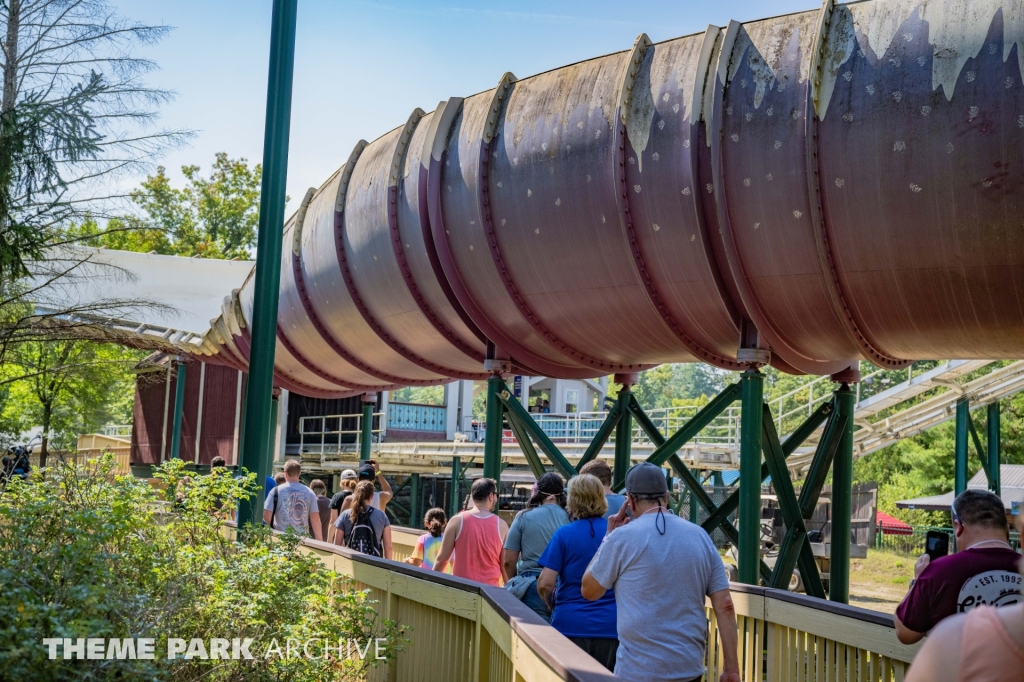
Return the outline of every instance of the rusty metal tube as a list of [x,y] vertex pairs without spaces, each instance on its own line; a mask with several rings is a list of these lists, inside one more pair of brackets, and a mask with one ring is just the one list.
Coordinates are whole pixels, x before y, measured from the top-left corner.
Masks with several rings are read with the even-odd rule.
[[[457,378],[481,378],[489,341],[523,373],[573,378],[634,371],[665,362],[702,361],[725,369],[741,370],[740,345],[771,349],[771,363],[786,371],[833,375],[860,358],[891,368],[922,358],[1024,358],[1024,53],[1024,9],[1009,0],[868,0],[719,28],[655,44],[642,34],[631,49],[522,79],[506,73],[493,90],[443,102],[431,114],[415,110],[404,124],[370,143],[360,142],[344,166],[306,199],[284,227],[277,380],[301,393],[342,396],[400,385],[429,385]],[[227,303],[209,349],[234,365],[246,362],[251,281]]]

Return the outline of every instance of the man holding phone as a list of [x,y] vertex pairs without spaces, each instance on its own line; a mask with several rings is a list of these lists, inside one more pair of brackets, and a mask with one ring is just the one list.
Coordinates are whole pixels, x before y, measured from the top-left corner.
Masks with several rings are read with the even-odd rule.
[[998,496],[986,490],[972,489],[964,492],[954,500],[951,513],[958,551],[954,555],[942,556],[942,544],[929,538],[929,552],[921,556],[915,564],[915,578],[906,597],[897,608],[894,620],[898,639],[905,644],[912,644],[920,640],[940,621],[954,614],[964,612],[981,604],[1003,606],[1021,601],[1021,574],[1016,570],[1020,557],[1008,544],[1009,530],[1004,505]]

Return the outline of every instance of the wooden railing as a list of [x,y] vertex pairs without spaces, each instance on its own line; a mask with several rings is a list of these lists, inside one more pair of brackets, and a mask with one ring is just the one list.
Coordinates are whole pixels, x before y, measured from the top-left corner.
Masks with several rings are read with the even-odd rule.
[[[731,587],[739,629],[740,664],[744,682],[901,682],[920,645],[908,646],[898,643],[891,615],[822,600],[791,592],[732,583]],[[706,654],[707,680],[717,680],[722,668],[721,646],[714,615],[709,606],[709,646]]]
[[[325,565],[342,574],[350,575],[380,603],[381,615],[411,627],[411,644],[401,653],[392,669],[378,679],[528,682],[536,680],[617,680],[505,590],[366,556],[317,542],[306,541],[307,550],[320,556]],[[892,616],[783,591],[737,584],[731,585],[739,629],[739,656],[743,682],[901,682],[919,646],[902,646],[895,637]],[[705,682],[718,682],[723,660],[716,619],[708,606],[709,630]],[[397,562],[409,557],[420,531],[392,526],[393,557]]]
[[[375,670],[370,679],[407,682],[464,681],[513,682],[553,682],[557,680],[571,680],[579,682],[614,682],[615,677],[505,590],[402,564],[363,555],[348,549],[306,539],[302,548],[320,557],[326,567],[353,578],[358,588],[367,590],[379,604],[379,614],[408,627],[405,634],[409,641],[389,668]],[[397,529],[394,533],[396,559],[411,552],[411,545],[405,541],[419,533]]]

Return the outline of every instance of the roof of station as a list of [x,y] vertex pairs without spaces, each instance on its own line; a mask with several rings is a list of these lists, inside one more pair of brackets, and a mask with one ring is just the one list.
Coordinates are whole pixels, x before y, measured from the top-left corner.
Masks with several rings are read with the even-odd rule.
[[254,268],[254,261],[234,261],[142,253],[95,248],[70,247],[62,251],[57,259],[73,269],[72,275],[57,281],[45,294],[36,297],[37,309],[44,313],[65,310],[88,310],[87,314],[74,314],[78,321],[92,322],[121,336],[134,337],[140,346],[164,350],[198,350],[214,319],[220,315],[227,295],[241,287]]
[[[1013,465],[1005,464],[1000,466],[1001,490],[1001,498],[1007,511],[1011,511],[1012,503],[1024,503],[1024,465]],[[913,509],[929,511],[950,511],[954,498],[953,490],[942,494],[897,502],[897,507],[903,509]],[[970,480],[967,485],[967,489],[988,489],[988,482],[984,470],[979,470]]]

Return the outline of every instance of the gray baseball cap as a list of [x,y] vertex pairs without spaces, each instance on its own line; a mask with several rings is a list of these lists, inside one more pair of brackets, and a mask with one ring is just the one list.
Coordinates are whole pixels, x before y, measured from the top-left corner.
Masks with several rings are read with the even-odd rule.
[[668,495],[667,481],[662,469],[648,462],[642,462],[630,468],[625,477],[625,485],[626,491],[634,495]]

